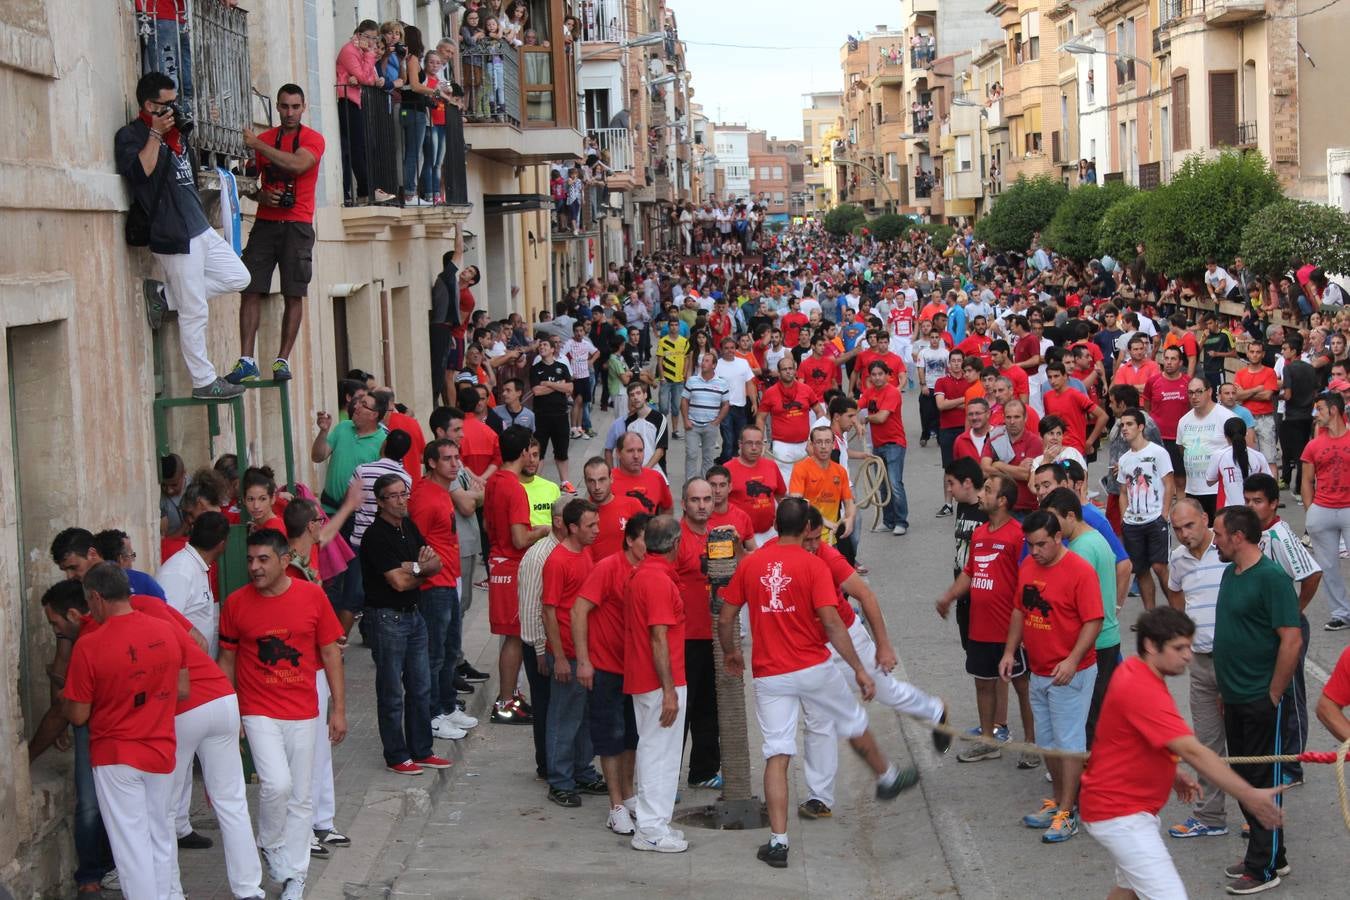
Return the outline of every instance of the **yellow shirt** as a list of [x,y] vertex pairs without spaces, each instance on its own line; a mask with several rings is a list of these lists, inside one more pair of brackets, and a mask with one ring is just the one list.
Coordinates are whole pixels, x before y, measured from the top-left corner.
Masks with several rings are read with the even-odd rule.
[[660,358],[662,380],[669,382],[684,382],[686,363],[690,346],[687,338],[677,335],[668,335],[659,339],[657,346],[657,353]]

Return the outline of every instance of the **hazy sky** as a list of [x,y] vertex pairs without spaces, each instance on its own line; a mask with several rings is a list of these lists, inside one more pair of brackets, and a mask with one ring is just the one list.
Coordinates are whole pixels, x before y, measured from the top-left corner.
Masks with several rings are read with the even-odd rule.
[[[837,6],[809,4],[795,0],[772,2],[765,0],[670,0],[678,21],[680,38],[687,43],[686,63],[693,75],[694,99],[712,121],[742,122],[781,138],[801,137],[801,95],[813,91],[843,89],[838,53],[849,33],[860,34],[883,24],[899,28],[901,9],[900,0],[845,0]],[[748,45],[788,49],[746,49],[712,44]]]

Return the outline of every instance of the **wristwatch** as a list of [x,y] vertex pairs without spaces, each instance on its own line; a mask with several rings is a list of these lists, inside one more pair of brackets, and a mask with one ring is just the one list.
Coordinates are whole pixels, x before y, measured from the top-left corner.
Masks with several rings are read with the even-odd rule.
[[421,567],[419,561],[413,561],[411,570],[413,575],[416,577],[420,577],[421,573]]

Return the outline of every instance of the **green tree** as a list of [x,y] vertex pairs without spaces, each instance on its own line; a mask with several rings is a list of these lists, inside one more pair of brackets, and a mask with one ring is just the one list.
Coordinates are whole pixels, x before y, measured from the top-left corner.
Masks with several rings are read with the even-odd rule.
[[850,204],[842,204],[831,209],[825,216],[822,223],[825,230],[833,235],[842,237],[851,233],[857,227],[866,223],[865,212],[861,206]]
[[1277,276],[1287,270],[1291,261],[1296,258],[1336,273],[1350,273],[1350,216],[1333,207],[1285,199],[1269,204],[1252,216],[1242,232],[1240,247],[1245,264],[1260,276]]
[[1047,175],[1029,179],[1021,176],[1000,195],[987,216],[976,223],[976,237],[986,241],[996,250],[1024,252],[1029,248],[1034,233],[1045,229],[1068,194],[1068,189],[1064,184]]
[[895,240],[903,234],[910,223],[909,218],[893,213],[885,213],[865,224],[871,235],[878,240],[885,241]]
[[1188,158],[1170,182],[1160,189],[1145,221],[1143,238],[1146,244],[1146,261],[1151,268],[1174,277],[1196,277],[1204,268],[1208,256],[1226,263],[1239,253],[1242,233],[1249,220],[1260,210],[1281,197],[1278,179],[1261,154],[1225,150],[1215,159],[1205,160],[1198,156]]
[[1128,263],[1135,258],[1137,244],[1143,240],[1145,222],[1157,192],[1133,192],[1119,199],[1108,208],[1101,217],[1094,234],[1099,254],[1108,255],[1121,262]]
[[1059,206],[1045,232],[1046,243],[1056,252],[1078,262],[1085,262],[1098,254],[1098,227],[1105,213],[1116,203],[1137,193],[1136,189],[1119,180],[1099,185],[1085,184],[1071,190]]
[[912,227],[931,236],[934,244],[941,248],[945,247],[947,243],[955,233],[954,227],[945,223],[920,223]]

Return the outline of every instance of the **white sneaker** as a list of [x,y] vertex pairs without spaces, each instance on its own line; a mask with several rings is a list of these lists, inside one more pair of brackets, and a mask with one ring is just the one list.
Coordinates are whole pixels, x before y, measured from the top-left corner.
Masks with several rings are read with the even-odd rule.
[[433,737],[446,740],[460,740],[467,736],[467,732],[451,723],[448,719],[443,719],[437,724],[433,725],[432,729]]
[[687,841],[677,838],[672,834],[667,834],[656,840],[651,840],[635,834],[629,844],[636,850],[663,853],[679,853],[687,851],[688,847]]
[[112,869],[103,876],[100,882],[100,886],[102,890],[112,892],[121,892],[120,878],[116,869]]
[[302,900],[304,895],[305,883],[305,878],[292,878],[287,880],[280,895],[280,900]]
[[896,525],[892,530],[892,534],[896,536],[904,536],[907,532],[907,528],[902,525]]
[[636,820],[636,815],[637,797],[636,796],[625,799],[623,805],[627,811],[631,819]]
[[479,725],[479,720],[469,715],[464,711],[456,709],[454,712],[445,717],[454,726],[465,731]]
[[607,821],[606,827],[614,833],[622,835],[633,835],[635,830],[633,822],[627,810],[622,804],[611,809]]

